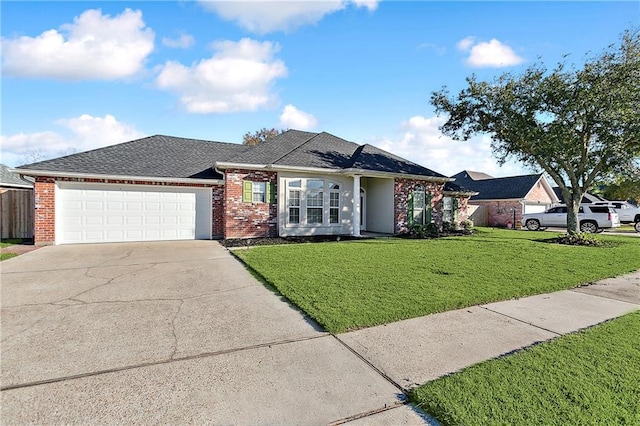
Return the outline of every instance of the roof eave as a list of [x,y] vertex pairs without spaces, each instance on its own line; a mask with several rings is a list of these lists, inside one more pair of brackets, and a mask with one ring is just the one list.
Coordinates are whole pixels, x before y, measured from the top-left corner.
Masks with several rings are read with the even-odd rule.
[[447,177],[428,176],[415,174],[399,173],[387,172],[353,168],[349,168],[341,170],[343,174],[352,175],[363,175],[375,177],[389,177],[421,180],[441,183],[448,182],[452,182],[456,179]]
[[221,179],[208,179],[186,178],[164,177],[125,175],[99,174],[91,173],[83,173],[41,170],[21,169],[12,169],[12,172],[23,175],[36,177],[40,176],[58,178],[62,177],[84,179],[94,179],[117,180],[132,181],[155,182],[180,183],[204,184],[219,185],[226,183]]
[[443,195],[448,196],[464,196],[471,197],[479,194],[479,192],[461,191],[443,191]]

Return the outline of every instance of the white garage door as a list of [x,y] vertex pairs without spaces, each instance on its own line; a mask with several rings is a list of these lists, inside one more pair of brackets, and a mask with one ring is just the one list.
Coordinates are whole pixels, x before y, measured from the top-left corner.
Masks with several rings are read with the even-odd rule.
[[537,205],[525,205],[524,213],[527,214],[536,213],[540,213],[546,211],[547,207],[546,205],[541,205],[535,204]]
[[135,185],[99,184],[59,182],[56,188],[56,244],[79,243],[114,242],[200,239],[209,239],[211,235],[211,190],[206,188],[195,188]]

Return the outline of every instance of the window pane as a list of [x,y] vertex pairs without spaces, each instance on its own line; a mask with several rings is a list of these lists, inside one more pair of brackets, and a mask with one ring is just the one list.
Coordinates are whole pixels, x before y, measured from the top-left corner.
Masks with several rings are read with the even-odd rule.
[[307,223],[310,224],[322,224],[323,209],[321,208],[307,208]]
[[330,207],[339,207],[340,194],[336,192],[331,192],[330,195]]
[[293,207],[289,208],[289,223],[296,223],[296,224],[300,222],[300,209],[296,207]]
[[289,187],[294,188],[301,188],[301,180],[293,180],[295,181],[290,181],[288,184]]
[[339,184],[332,182],[330,182],[329,185],[329,189],[333,189],[336,190],[340,189]]
[[413,192],[414,208],[416,208],[420,209],[424,208],[425,199],[425,195],[424,191],[418,190]]
[[307,194],[307,207],[322,207],[323,205],[323,192],[314,192]]
[[310,189],[322,189],[324,184],[324,181],[322,180],[313,180],[309,179],[308,181],[307,179],[307,188]]
[[330,208],[329,215],[329,222],[332,223],[339,223],[339,209],[337,208]]
[[291,206],[300,206],[300,191],[294,190],[290,190],[289,192],[288,205]]
[[444,197],[443,202],[443,208],[446,210],[452,210],[453,208],[453,199],[450,197]]
[[252,197],[253,202],[265,202],[265,183],[263,182],[253,182],[252,187],[253,196]]

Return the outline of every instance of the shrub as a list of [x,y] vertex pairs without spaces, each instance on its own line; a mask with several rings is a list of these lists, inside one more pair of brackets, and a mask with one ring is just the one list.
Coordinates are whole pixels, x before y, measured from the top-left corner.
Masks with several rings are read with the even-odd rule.
[[444,223],[443,221],[442,231],[445,233],[452,233],[457,231],[458,227],[456,222],[451,222],[445,221]]
[[555,243],[569,245],[588,246],[592,246],[599,247],[604,245],[603,241],[596,239],[594,235],[590,234],[580,233],[574,233],[570,234],[569,233],[565,234],[562,234],[557,237],[550,240],[550,241]]
[[473,227],[474,226],[472,221],[468,219],[467,219],[460,221],[460,227],[464,230],[471,230]]
[[435,223],[428,223],[430,224],[422,225],[417,224],[409,227],[409,233],[412,237],[419,238],[428,238],[439,237],[440,231]]

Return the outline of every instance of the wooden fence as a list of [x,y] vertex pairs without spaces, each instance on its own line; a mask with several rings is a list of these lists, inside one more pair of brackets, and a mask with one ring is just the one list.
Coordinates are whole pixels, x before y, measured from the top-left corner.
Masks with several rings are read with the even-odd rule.
[[34,197],[33,190],[27,189],[10,189],[4,188],[0,190],[0,213],[1,217],[0,228],[0,236],[2,240],[15,238],[30,239],[34,237]]
[[473,222],[474,226],[488,226],[488,207],[484,205],[475,206],[469,205],[470,212],[472,208],[473,210],[468,218]]

